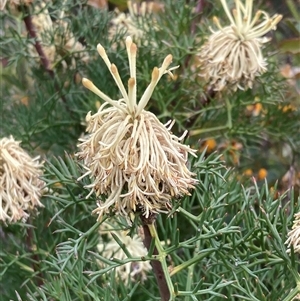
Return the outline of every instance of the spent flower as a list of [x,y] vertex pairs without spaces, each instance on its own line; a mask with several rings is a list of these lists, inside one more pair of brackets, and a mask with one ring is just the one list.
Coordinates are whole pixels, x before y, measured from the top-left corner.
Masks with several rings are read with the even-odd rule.
[[[158,30],[157,23],[155,19],[155,13],[163,10],[163,5],[157,2],[149,1],[143,1],[139,3],[132,1],[127,1],[128,13],[120,12],[117,8],[115,12],[116,16],[111,20],[111,25],[109,31],[109,35],[111,39],[121,30],[126,32],[126,34],[134,38],[139,45],[145,35],[145,31],[150,30],[149,25],[144,22],[146,17],[150,25],[152,30]],[[148,40],[144,40],[144,45],[148,45]],[[142,21],[144,26],[141,26]]]
[[[65,10],[60,11],[59,18],[55,21],[53,21],[45,3],[41,3],[40,5],[35,5],[34,9],[39,12],[32,15],[32,23],[34,26],[37,38],[41,44],[45,56],[49,62],[51,70],[57,63],[61,63],[65,70],[74,69],[76,68],[76,58],[80,58],[81,61],[86,63],[89,59],[89,54],[85,51],[85,47],[78,41],[73,33],[70,29],[68,24],[65,20]],[[29,51],[33,57],[40,58],[34,46],[30,44]],[[65,58],[69,59],[70,63],[68,64]]]
[[10,8],[16,9],[17,7],[22,5],[27,6],[31,5],[33,1],[34,0],[0,0],[0,10],[4,10],[6,5],[10,6]]
[[219,30],[215,31],[210,28],[212,32],[207,41],[201,48],[199,54],[201,73],[200,73],[214,90],[219,91],[228,86],[234,90],[238,88],[242,90],[252,88],[254,79],[258,76],[267,71],[267,63],[262,53],[262,45],[271,39],[263,36],[271,30],[275,30],[278,23],[283,17],[277,14],[270,18],[266,12],[259,10],[252,18],[253,0],[246,0],[244,5],[241,0],[235,0],[236,7],[231,13],[228,7],[226,0],[221,0],[222,5],[227,16],[231,24],[227,26],[222,27],[218,18],[214,16],[213,20]]
[[81,178],[89,176],[93,182],[85,187],[91,190],[87,197],[95,192],[97,196],[102,195],[107,197],[105,201],[99,200],[98,207],[93,212],[98,214],[98,221],[104,213],[113,212],[127,217],[133,212],[140,211],[147,219],[152,213],[167,212],[171,209],[171,198],[190,194],[189,190],[194,188],[196,181],[187,167],[188,153],[195,155],[195,151],[180,142],[186,135],[187,131],[179,138],[170,131],[175,122],[169,122],[164,126],[154,114],[144,109],[151,97],[152,93],[161,77],[166,73],[172,75],[171,71],[178,67],[168,68],[172,61],[172,56],[168,54],[160,68],[154,67],[152,74],[152,79],[138,103],[137,102],[136,57],[137,47],[130,37],[126,38],[126,47],[129,61],[130,77],[128,81],[128,92],[125,88],[121,79],[116,65],[111,63],[103,47],[99,44],[97,48],[100,55],[106,64],[122,95],[121,99],[113,100],[101,91],[88,79],[83,78],[83,85],[105,101],[100,107],[97,113],[93,115],[89,112],[86,118],[88,135],[80,140],[78,157],[83,160],[86,172]]
[[290,248],[292,245],[295,253],[300,253],[300,212],[299,212],[294,215],[294,219],[295,218],[292,228],[292,230],[290,230],[288,234],[288,238],[285,243],[286,244],[288,248],[287,252],[289,253],[290,252]]
[[[128,230],[118,229],[118,226],[114,223],[109,223],[105,221],[101,225],[99,230],[100,236],[100,241],[97,247],[102,256],[108,259],[115,258],[119,260],[127,259],[127,255],[116,241],[113,236],[117,237],[133,258],[141,257],[146,256],[148,252],[143,243],[141,236],[137,234],[133,234],[131,238],[129,235]],[[143,282],[147,277],[147,272],[152,269],[149,261],[142,261],[138,261],[128,262],[115,268],[116,273],[120,279],[126,283],[128,282],[129,278],[133,281],[137,280],[138,276]],[[100,267],[104,267],[105,263],[99,262]],[[139,231],[143,231],[140,228]]]
[[36,206],[42,207],[43,206],[40,199],[45,183],[39,178],[42,173],[42,164],[38,162],[38,157],[32,159],[20,146],[20,141],[15,141],[12,136],[9,138],[4,138],[0,139],[0,221],[7,222],[15,222],[21,220],[25,220],[29,216],[29,212],[33,210]]

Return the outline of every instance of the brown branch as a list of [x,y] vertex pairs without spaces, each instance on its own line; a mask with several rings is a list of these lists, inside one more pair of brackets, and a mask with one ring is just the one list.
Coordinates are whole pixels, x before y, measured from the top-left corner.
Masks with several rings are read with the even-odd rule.
[[54,73],[50,66],[50,63],[38,39],[35,28],[32,22],[32,18],[29,14],[28,8],[25,8],[26,14],[23,20],[24,20],[25,25],[30,37],[33,39],[34,39],[34,45],[37,52],[40,58],[41,62],[41,63],[46,71],[48,72],[52,79],[53,77],[54,79]]
[[[156,260],[152,260],[151,263],[157,282],[159,290],[160,291],[161,301],[169,301],[170,297],[170,291],[169,291],[165,276],[160,261]],[[152,237],[150,231],[148,227],[148,224],[154,224],[155,220],[155,216],[151,215],[149,218],[141,217],[144,233],[144,244],[148,251],[149,249],[152,241]],[[158,252],[155,246],[153,253],[153,255],[158,255]]]
[[[203,10],[205,2],[204,0],[198,0],[195,10],[195,12],[197,15],[201,13]],[[192,23],[191,28],[191,34],[194,34],[196,29],[196,23],[200,21],[199,20],[198,18],[195,18]]]
[[50,62],[45,53],[37,35],[35,27],[32,21],[32,17],[29,13],[29,8],[25,6],[21,7],[25,14],[25,15],[23,19],[27,30],[29,35],[34,41],[34,46],[40,58],[41,63],[44,68],[50,76],[54,81],[54,86],[56,91],[57,91],[70,114],[73,115],[67,104],[67,100],[66,99],[62,94],[62,92],[58,83],[56,79],[55,78],[55,74],[53,70],[51,68]]

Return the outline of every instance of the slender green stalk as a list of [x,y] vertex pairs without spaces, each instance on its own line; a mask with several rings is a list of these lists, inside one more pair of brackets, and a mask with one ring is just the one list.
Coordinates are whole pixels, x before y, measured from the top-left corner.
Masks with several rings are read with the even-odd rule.
[[293,0],[287,0],[286,3],[289,9],[291,14],[292,14],[295,19],[295,20],[299,20],[300,18],[300,14],[297,12],[299,12],[295,3]]
[[204,128],[192,130],[189,133],[190,136],[194,136],[199,135],[205,133],[222,130],[231,129],[232,127],[232,116],[231,114],[232,110],[232,106],[227,97],[225,101],[226,102],[227,116],[227,120],[226,125],[219,126],[208,128]]
[[207,128],[192,130],[189,133],[190,136],[194,136],[199,135],[205,133],[221,130],[223,130],[227,129],[227,125],[223,126],[219,126],[215,127]]
[[290,292],[285,298],[283,301],[290,301],[295,300],[295,297],[298,296],[296,295],[300,293],[300,283],[297,283],[297,286],[292,290]]
[[180,206],[177,210],[179,211],[177,212],[181,212],[186,216],[193,221],[198,222],[199,220],[200,219],[196,216],[195,216],[181,207]]
[[226,127],[229,129],[233,128],[232,127],[232,117],[231,113],[232,109],[232,106],[228,98],[225,99],[227,111],[227,122]]
[[[186,284],[186,291],[190,291],[192,290],[192,286],[194,271],[195,264],[193,264],[188,267],[188,274]],[[200,241],[198,240],[196,244],[196,248],[195,249],[194,254],[197,254],[199,252],[200,248]],[[184,301],[189,301],[190,299],[190,297],[189,296],[185,296]]]
[[155,274],[162,301],[171,301],[175,299],[174,287],[169,273],[168,268],[166,261],[166,254],[160,241],[156,230],[154,222],[155,222],[155,218],[151,217],[147,218],[142,217],[143,226],[144,232],[144,244],[149,251],[151,243],[154,239],[155,246],[152,256],[156,260],[152,260],[151,263],[153,270]]
[[167,255],[163,248],[163,247],[160,241],[154,224],[148,224],[148,227],[150,231],[152,237],[155,241],[155,245],[157,249],[158,253],[158,255],[157,257],[161,264],[164,272],[165,277],[170,293],[173,294],[174,292],[174,287],[169,273],[168,268],[166,261],[166,255]]
[[174,276],[174,275],[182,270],[186,269],[188,267],[192,266],[197,262],[201,260],[202,258],[206,257],[208,252],[207,252],[200,254],[196,256],[189,260],[188,260],[172,269],[172,273],[171,271],[170,276]]

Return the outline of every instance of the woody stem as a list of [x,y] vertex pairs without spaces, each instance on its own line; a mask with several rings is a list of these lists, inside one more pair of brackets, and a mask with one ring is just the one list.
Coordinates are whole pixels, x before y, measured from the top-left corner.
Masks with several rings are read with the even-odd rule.
[[157,282],[161,297],[161,300],[164,301],[174,300],[174,289],[168,269],[166,261],[166,254],[161,244],[156,230],[155,223],[155,219],[151,215],[149,218],[141,217],[143,225],[144,235],[144,245],[149,251],[152,240],[154,240],[155,246],[152,256],[155,259],[151,261],[151,264],[157,280]]

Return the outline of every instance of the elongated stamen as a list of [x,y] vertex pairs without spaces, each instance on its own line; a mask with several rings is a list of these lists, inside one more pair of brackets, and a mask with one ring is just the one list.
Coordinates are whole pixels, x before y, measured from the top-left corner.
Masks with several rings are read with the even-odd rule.
[[241,40],[244,40],[244,36],[241,29],[243,28],[243,23],[242,25],[241,16],[237,14],[239,10],[233,10],[233,15],[236,21],[236,25],[233,29]]
[[115,64],[111,64],[111,66],[110,70],[113,77],[123,97],[126,102],[128,102],[128,96],[125,88],[121,79],[117,68]]
[[235,25],[236,23],[237,28],[241,28],[243,25],[243,23],[240,9],[239,8],[238,6],[236,9],[234,9],[232,13],[235,20]]
[[152,79],[149,85],[146,89],[137,107],[136,116],[137,116],[140,114],[147,104],[157,84],[159,77],[159,69],[156,67],[155,67],[152,72]]
[[162,66],[159,68],[160,74],[158,81],[160,78],[164,73],[169,66],[172,62],[172,60],[173,58],[171,54],[169,54],[164,60]]
[[136,82],[135,78],[130,78],[128,81],[128,95],[129,99],[128,104],[129,110],[132,114],[134,112],[134,108],[136,105]]
[[134,109],[136,106],[136,101],[137,103],[136,96],[137,92],[136,79],[136,59],[137,47],[135,43],[133,43],[131,37],[127,37],[126,40],[126,46],[129,64],[130,74],[130,78],[134,79],[134,81],[131,81],[130,88],[132,90],[127,92],[130,94],[128,102],[129,109],[133,114]]
[[253,31],[249,34],[247,36],[248,39],[252,39],[260,37],[264,35],[271,30],[276,28],[276,26],[280,21],[282,19],[282,15],[276,15],[276,17],[274,19],[270,20],[269,19],[263,27],[259,29],[260,26],[253,28]]
[[247,16],[245,32],[246,31],[249,29],[251,21],[252,15],[253,4],[253,0],[246,0],[246,10],[245,15]]
[[97,95],[102,99],[107,102],[116,107],[125,113],[126,113],[126,110],[118,104],[118,102],[113,100],[108,96],[99,90],[93,83],[93,82],[85,78],[82,79],[82,84],[88,89]]
[[[272,29],[275,29],[276,24],[281,20],[282,16],[278,17],[276,14],[274,17],[270,18],[268,14],[263,11],[259,11],[255,14],[253,20],[252,18],[253,0],[246,0],[245,7],[240,0],[235,0],[236,7],[231,14],[229,10],[226,0],[221,0],[224,9],[227,16],[230,21],[231,25],[234,26],[234,30],[237,36],[243,40],[248,39],[258,38],[262,36]],[[217,18],[214,18],[214,21],[220,30],[224,30],[226,28],[222,28]],[[259,25],[256,25],[256,24],[263,14],[265,18]]]
[[167,67],[168,68],[172,61],[172,55],[168,55],[164,60],[162,66],[159,68],[155,67],[153,70],[152,74],[152,78],[151,82],[145,91],[138,105],[136,113],[136,116],[140,114],[140,112],[144,109],[148,102],[155,88],[155,87],[162,76],[166,71]]
[[[122,95],[126,102],[128,101],[128,96],[126,90],[118,73],[117,67],[113,64],[111,64],[111,63],[104,48],[103,48],[101,44],[98,44],[97,46],[97,50],[99,54],[107,66],[119,89]],[[115,67],[112,67],[113,66]]]
[[213,22],[216,24],[220,31],[223,31],[223,29],[218,18],[214,16],[213,18]]
[[136,59],[137,47],[135,43],[133,43],[131,37],[127,37],[126,40],[126,46],[129,63],[130,73],[130,77],[135,78],[136,78]]
[[231,25],[235,25],[234,19],[233,18],[231,14],[227,5],[227,4],[226,0],[221,0],[221,2],[225,12],[231,23]]
[[108,69],[110,69],[111,65],[111,63],[107,55],[105,50],[101,44],[98,44],[97,46],[97,50],[99,54],[107,66]]

